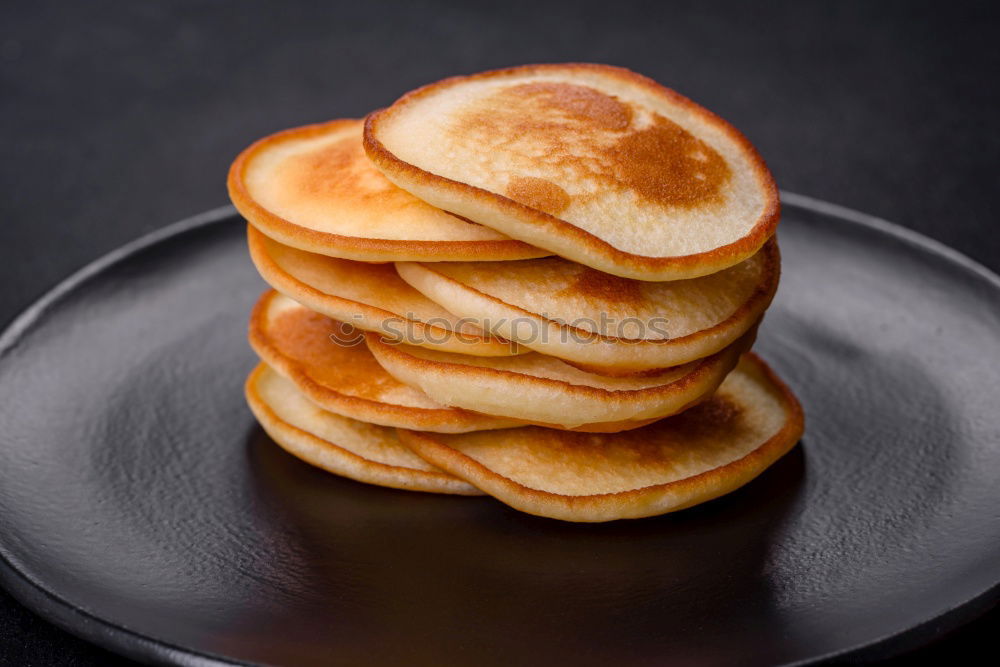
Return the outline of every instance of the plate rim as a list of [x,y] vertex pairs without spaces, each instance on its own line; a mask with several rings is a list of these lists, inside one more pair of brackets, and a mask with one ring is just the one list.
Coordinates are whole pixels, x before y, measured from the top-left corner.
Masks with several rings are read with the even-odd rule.
[[[0,584],[13,598],[46,621],[87,642],[126,657],[146,662],[197,667],[252,664],[231,658],[181,646],[137,632],[78,607],[42,585],[12,563],[0,537]],[[240,215],[231,204],[208,210],[154,230],[116,248],[81,267],[46,291],[6,323],[0,336],[0,364],[45,313],[89,280],[138,253],[183,234],[223,222]],[[939,638],[990,611],[1000,600],[999,580],[984,591],[900,632],[883,636],[868,642],[785,664],[790,665],[813,665],[851,657],[889,657],[931,643],[917,640],[921,635],[932,634]],[[1000,294],[1000,275],[963,253],[921,233],[870,214],[812,197],[780,190],[782,208],[789,206],[870,229],[903,242],[908,246],[937,256],[974,275]]]

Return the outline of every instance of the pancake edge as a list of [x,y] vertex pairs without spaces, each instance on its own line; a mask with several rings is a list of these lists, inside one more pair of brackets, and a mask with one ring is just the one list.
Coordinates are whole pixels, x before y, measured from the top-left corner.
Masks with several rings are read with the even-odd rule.
[[[520,346],[555,357],[581,370],[614,377],[634,376],[690,362],[717,352],[735,341],[763,317],[777,291],[780,280],[780,253],[776,239],[772,236],[758,252],[767,253],[765,277],[750,296],[728,318],[708,328],[679,337],[667,339],[628,339],[594,333],[569,324],[546,318],[539,314],[509,303],[440,273],[432,264],[397,262],[397,271],[402,279],[426,296],[454,314],[472,319],[487,317],[498,323],[494,335],[502,337],[499,326],[511,333],[517,332],[506,323],[526,317],[549,331],[548,341],[538,342],[514,341]],[[455,308],[455,301],[442,296],[443,291],[435,290],[420,279],[419,272],[433,273],[438,281],[482,304],[485,315],[472,316],[470,309]],[[576,338],[587,340],[583,343],[565,344],[560,342],[566,332],[573,332]],[[642,356],[642,363],[637,363],[632,359],[619,361],[615,358],[627,352],[629,357]],[[707,338],[715,339],[710,346],[690,350]],[[598,362],[591,361],[595,355],[602,359]],[[609,344],[598,348],[597,343]]]
[[[502,397],[515,393],[522,396],[534,389],[555,390],[574,399],[573,410],[563,409],[563,416],[573,416],[580,412],[609,412],[596,420],[576,416],[559,424],[559,430],[574,430],[589,424],[614,423],[666,417],[680,412],[710,396],[737,365],[740,355],[751,347],[756,335],[756,326],[738,340],[717,353],[691,363],[696,365],[690,372],[666,384],[636,389],[607,389],[513,371],[452,362],[423,359],[378,339],[376,334],[366,333],[366,342],[378,362],[396,379],[427,394],[433,400],[446,404],[436,386],[446,381],[452,386],[456,377],[462,378],[479,392],[492,390],[492,395]],[[534,424],[551,424],[554,420],[526,415],[520,405],[505,402],[491,407],[488,413]],[[462,405],[465,410],[481,412],[470,405]],[[449,375],[441,379],[442,371]],[[509,413],[500,414],[501,409]]]
[[513,509],[538,516],[573,522],[598,522],[649,517],[685,509],[725,495],[747,484],[787,453],[799,442],[804,431],[804,413],[798,400],[787,386],[762,359],[752,352],[743,356],[780,395],[786,412],[785,422],[777,432],[746,455],[727,464],[684,479],[619,492],[581,496],[563,495],[531,488],[493,471],[470,457],[434,439],[433,434],[400,429],[400,440],[425,461],[463,479],[476,481],[476,486]]
[[258,357],[280,375],[290,380],[305,397],[320,408],[344,417],[388,427],[399,427],[447,433],[457,433],[515,427],[524,424],[520,421],[486,415],[459,408],[444,406],[440,408],[418,408],[389,403],[342,393],[315,380],[301,364],[284,354],[271,343],[266,331],[265,318],[270,303],[279,293],[274,290],[267,290],[258,300],[251,312],[248,329],[248,342]]
[[[423,347],[476,356],[498,357],[511,356],[524,353],[526,349],[519,350],[510,342],[485,332],[481,335],[455,331],[408,318],[388,310],[324,292],[294,277],[277,264],[264,247],[264,238],[271,238],[248,223],[247,228],[247,241],[251,260],[263,280],[283,295],[318,313],[364,330],[380,332],[392,337],[395,333],[379,326],[378,322],[405,320],[413,329],[425,332],[433,332],[435,340],[445,338],[440,342],[432,342],[427,334],[419,338],[424,342],[415,341],[408,343]],[[353,316],[360,314],[362,318],[348,321],[342,316],[348,313]]]
[[[446,472],[425,471],[382,463],[367,459],[336,444],[322,439],[282,420],[257,393],[256,386],[259,376],[268,368],[262,363],[256,366],[248,376],[244,387],[247,404],[260,425],[273,441],[288,453],[310,465],[330,473],[364,483],[410,491],[476,496],[482,494],[481,490]],[[335,465],[323,465],[312,460],[313,452],[321,449],[336,455]]]

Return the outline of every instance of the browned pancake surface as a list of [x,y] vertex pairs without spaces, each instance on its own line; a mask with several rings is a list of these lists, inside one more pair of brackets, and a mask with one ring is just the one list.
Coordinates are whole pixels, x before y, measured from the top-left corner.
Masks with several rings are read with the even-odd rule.
[[446,432],[462,432],[470,430],[508,427],[518,425],[516,421],[492,417],[446,406],[433,400],[421,391],[400,382],[384,370],[369,351],[360,332],[347,325],[314,312],[271,290],[263,295],[251,315],[249,338],[252,347],[265,362],[293,382],[302,393],[319,406],[341,415],[382,425]]
[[779,211],[777,189],[766,166],[746,139],[726,122],[677,93],[627,70],[599,65],[569,64],[524,66],[445,80],[408,93],[388,109],[370,115],[366,123],[365,147],[370,158],[390,180],[432,204],[600,271],[643,280],[668,280],[706,275],[748,258],[774,233]]
[[457,217],[432,206],[391,184],[366,158],[361,143],[362,121],[349,119],[295,128],[261,139],[242,152],[230,169],[228,185],[232,202],[249,221],[270,236],[290,246],[332,256],[365,261],[391,261],[407,259],[489,259],[498,260],[540,256],[546,253],[484,227]]

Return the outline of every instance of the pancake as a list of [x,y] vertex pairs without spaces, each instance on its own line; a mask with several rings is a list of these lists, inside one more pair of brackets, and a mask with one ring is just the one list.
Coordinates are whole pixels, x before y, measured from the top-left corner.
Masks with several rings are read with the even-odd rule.
[[397,269],[402,279],[454,314],[535,351],[554,356],[585,369],[608,375],[623,375],[682,364],[715,353],[741,336],[763,315],[777,289],[781,262],[776,241],[772,239],[758,253],[741,263],[708,276],[679,281],[647,282],[612,276],[557,257],[506,262],[442,263],[397,263]]
[[362,120],[337,120],[286,130],[257,141],[240,154],[229,169],[228,185],[230,197],[242,216],[269,236],[295,248],[342,258],[366,261],[504,260],[543,256],[547,253],[482,226],[458,218],[425,203],[392,185],[367,161],[361,144]]
[[752,256],[774,232],[779,216],[778,191],[769,170],[750,143],[729,123],[673,91],[626,69],[590,63],[524,66],[447,79],[408,93],[388,108],[371,114],[365,123],[365,148],[373,163],[395,184],[433,205],[592,268],[624,277],[657,281],[690,278],[718,271]]
[[[288,298],[272,291],[262,295],[251,316],[249,334],[250,347],[272,368],[293,382],[300,392],[323,409],[345,416],[381,425],[449,433],[522,426],[526,421],[491,416],[440,404],[418,389],[398,381],[379,364],[361,339],[344,333],[341,323],[316,313]],[[652,420],[627,420],[581,424],[575,429],[590,432],[613,432],[640,427]],[[545,426],[560,427],[541,422]]]
[[412,344],[467,354],[487,356],[508,356],[519,352],[518,347],[502,339],[489,335],[470,323],[461,323],[458,318],[427,298],[400,278],[392,265],[366,263],[329,257],[296,249],[273,240],[248,225],[248,243],[251,257],[260,274],[273,288],[318,312],[364,330],[377,331]]
[[632,421],[655,419],[679,412],[711,394],[737,363],[739,355],[751,346],[755,328],[730,346],[707,358],[651,374],[618,378],[597,375],[573,367],[553,357],[532,353],[513,357],[495,358],[473,357],[384,342],[377,334],[366,333],[367,344],[378,362],[398,380],[421,390],[438,402],[487,414],[571,428],[590,423]]
[[398,381],[386,372],[369,351],[357,331],[344,331],[341,323],[314,312],[277,292],[269,291],[262,296],[252,312],[249,328],[249,343],[264,362],[291,381],[311,401],[325,410],[347,417],[384,426],[453,433],[515,426],[520,424],[513,420],[487,416],[443,405],[431,399],[422,392]]
[[278,445],[301,460],[327,471],[362,482],[406,490],[469,495],[483,495],[475,487],[423,461],[400,443],[396,430],[339,416],[322,410],[306,399],[292,383],[261,363],[250,373],[245,386],[247,402],[259,423]]
[[803,412],[788,388],[753,354],[746,355],[712,398],[685,412],[637,430],[611,435],[585,435],[531,427],[485,433],[445,435],[400,431],[400,440],[425,460],[463,479],[521,512],[569,521],[592,522],[652,516],[686,508],[721,496],[749,482],[793,447],[803,433]]

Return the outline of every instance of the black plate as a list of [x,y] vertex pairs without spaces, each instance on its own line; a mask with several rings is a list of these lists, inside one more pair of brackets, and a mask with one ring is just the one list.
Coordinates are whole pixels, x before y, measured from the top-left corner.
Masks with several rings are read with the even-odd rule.
[[803,444],[756,481],[730,496],[671,516],[601,525],[573,525],[522,515],[493,501],[409,493],[366,486],[319,472],[284,453],[256,426],[243,402],[241,384],[254,359],[244,340],[248,310],[263,286],[246,257],[243,223],[227,208],[175,225],[105,257],[68,280],[19,318],[0,340],[0,548],[3,584],[24,603],[79,636],[137,658],[197,665],[227,660],[289,664],[560,664],[692,664],[793,662],[858,651],[873,657],[919,644],[929,632],[960,623],[990,606],[1000,594],[1000,421],[996,364],[1000,356],[1000,280],[969,260],[913,233],[828,205],[785,194],[782,287],[757,347],[801,396],[808,418]]

